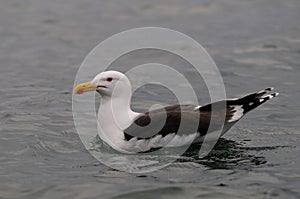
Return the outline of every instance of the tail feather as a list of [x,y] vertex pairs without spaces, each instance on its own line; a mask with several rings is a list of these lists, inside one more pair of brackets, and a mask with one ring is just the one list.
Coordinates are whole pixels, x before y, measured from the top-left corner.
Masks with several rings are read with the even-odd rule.
[[236,122],[242,118],[245,114],[274,97],[278,96],[279,93],[273,92],[275,93],[268,93],[274,89],[272,88],[266,88],[266,89],[250,94],[238,99],[232,100],[228,100],[227,103],[227,122]]
[[250,94],[246,96],[236,100],[236,103],[240,105],[241,105],[244,110],[244,114],[248,112],[262,104],[274,97],[278,96],[280,94],[276,92],[268,94],[266,94],[273,90],[274,89],[270,87],[255,93]]

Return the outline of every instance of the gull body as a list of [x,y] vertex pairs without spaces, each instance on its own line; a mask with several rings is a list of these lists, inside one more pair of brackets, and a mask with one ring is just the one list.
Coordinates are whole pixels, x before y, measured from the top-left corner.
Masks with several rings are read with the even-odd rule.
[[101,96],[101,101],[98,113],[98,130],[100,138],[116,150],[127,153],[144,152],[149,150],[166,146],[169,147],[176,147],[194,143],[198,143],[202,142],[205,135],[210,134],[215,131],[221,130],[221,136],[226,132],[247,113],[270,99],[278,95],[278,93],[273,93],[267,94],[273,88],[267,88],[261,91],[247,95],[243,98],[224,100],[202,106],[196,105],[173,105],[143,113],[134,112],[131,108],[131,100],[132,94],[130,81],[123,73],[116,71],[106,71],[97,75],[92,81],[81,84],[75,87],[75,93],[80,94],[90,91],[97,91]]

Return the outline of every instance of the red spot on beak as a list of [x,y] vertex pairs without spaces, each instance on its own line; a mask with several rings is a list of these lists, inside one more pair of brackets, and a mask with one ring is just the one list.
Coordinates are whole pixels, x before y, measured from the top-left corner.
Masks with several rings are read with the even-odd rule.
[[85,90],[81,89],[77,91],[77,94],[81,94],[85,92],[83,91]]

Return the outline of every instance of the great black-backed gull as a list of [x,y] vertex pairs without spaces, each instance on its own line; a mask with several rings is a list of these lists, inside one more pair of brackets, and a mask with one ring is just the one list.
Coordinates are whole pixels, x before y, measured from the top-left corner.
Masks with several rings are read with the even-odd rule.
[[[221,136],[226,132],[247,113],[272,98],[277,96],[279,93],[272,93],[266,94],[273,88],[267,88],[261,91],[247,95],[241,98],[224,100],[202,106],[196,105],[173,105],[143,113],[138,113],[131,110],[131,98],[132,94],[130,81],[123,73],[116,71],[106,71],[99,74],[91,81],[77,85],[75,89],[75,94],[81,94],[90,91],[97,91],[101,96],[101,101],[98,113],[98,123],[101,129],[100,134],[100,138],[118,151],[127,152],[143,152],[166,146],[175,147],[189,144],[202,142],[204,136],[217,130],[221,130]],[[183,131],[179,134],[179,127],[182,121],[185,123]],[[139,128],[142,127],[147,127],[149,124],[150,128]],[[157,130],[155,126],[161,126]]]

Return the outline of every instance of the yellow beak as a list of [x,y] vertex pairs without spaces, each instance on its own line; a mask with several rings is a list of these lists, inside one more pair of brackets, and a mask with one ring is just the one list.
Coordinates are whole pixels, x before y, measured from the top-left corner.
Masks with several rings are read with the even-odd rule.
[[93,91],[97,88],[96,87],[91,85],[91,82],[85,82],[87,83],[83,83],[76,86],[74,90],[75,94],[82,94],[86,92]]

